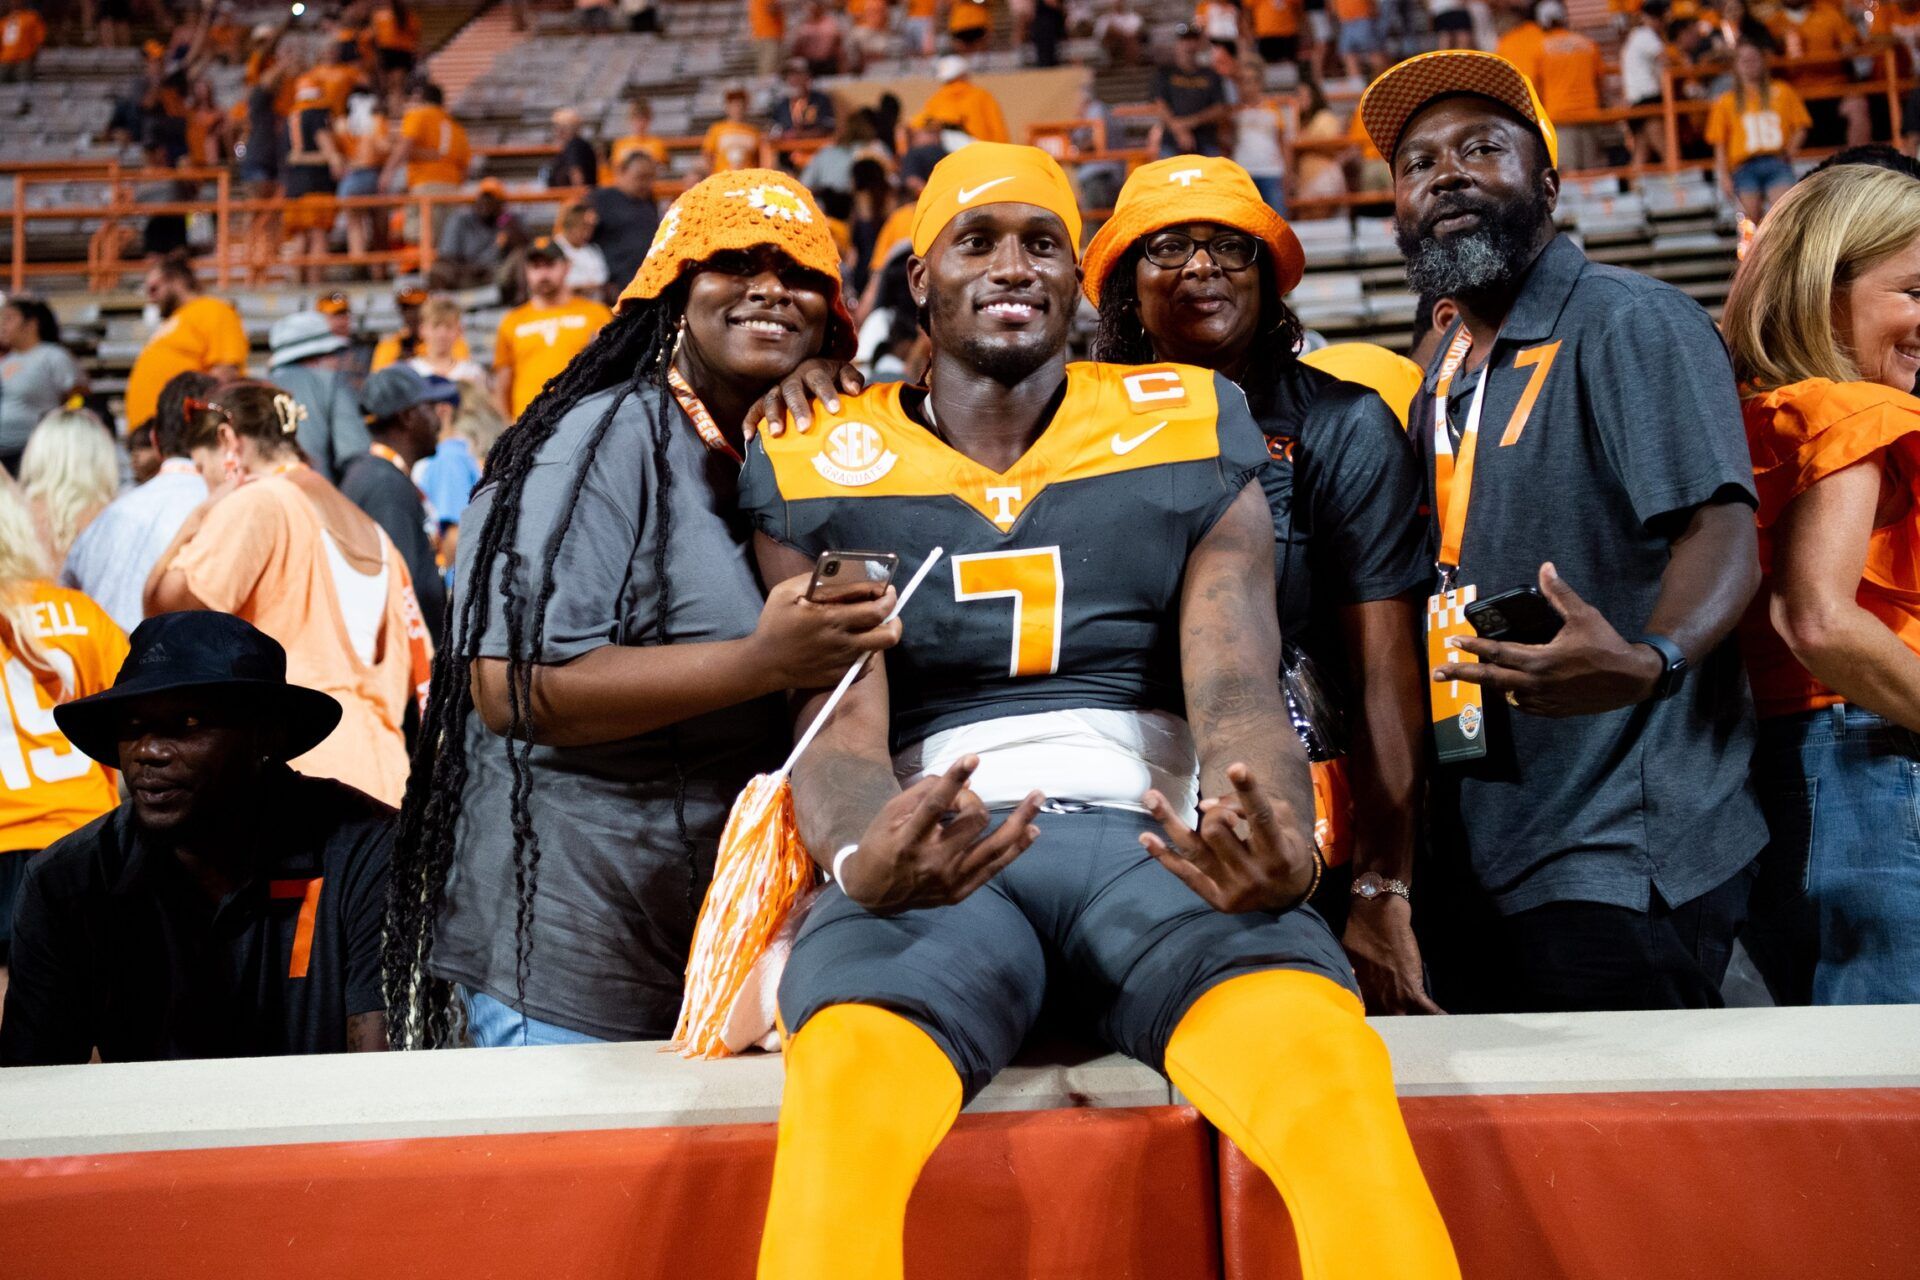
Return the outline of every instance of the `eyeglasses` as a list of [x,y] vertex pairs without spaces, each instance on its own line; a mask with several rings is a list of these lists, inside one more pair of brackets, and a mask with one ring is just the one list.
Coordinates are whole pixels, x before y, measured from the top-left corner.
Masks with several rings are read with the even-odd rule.
[[1146,243],[1145,256],[1156,267],[1172,270],[1186,266],[1198,252],[1204,249],[1213,263],[1223,271],[1234,272],[1245,270],[1257,259],[1260,242],[1257,238],[1239,233],[1219,234],[1207,240],[1197,240],[1183,233],[1171,232],[1155,236]]

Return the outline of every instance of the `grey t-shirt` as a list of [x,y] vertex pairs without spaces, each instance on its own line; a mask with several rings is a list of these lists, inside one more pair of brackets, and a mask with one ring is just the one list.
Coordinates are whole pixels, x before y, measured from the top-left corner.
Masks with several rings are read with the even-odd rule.
[[14,452],[23,448],[33,428],[44,415],[59,407],[66,395],[79,381],[79,370],[71,355],[56,343],[42,341],[27,351],[10,353],[0,358],[0,452]]
[[[1481,598],[1537,583],[1540,564],[1551,560],[1566,583],[1629,639],[1641,633],[1653,611],[1672,543],[1694,509],[1713,500],[1756,501],[1738,399],[1726,349],[1704,310],[1676,289],[1635,272],[1593,264],[1563,235],[1542,251],[1507,319],[1492,353],[1458,581],[1477,586]],[[1692,669],[1674,698],[1581,717],[1550,719],[1511,712],[1497,695],[1486,698],[1490,755],[1477,762],[1437,767],[1434,788],[1436,842],[1462,848],[1481,884],[1508,914],[1553,901],[1580,900],[1646,910],[1653,891],[1675,906],[1723,883],[1756,856],[1767,835],[1748,777],[1755,729],[1753,699],[1732,638]],[[1431,487],[1435,367],[1415,403],[1409,428]],[[1463,428],[1479,373],[1461,373],[1450,390],[1450,423]]]
[[[721,829],[737,792],[753,774],[778,766],[789,736],[785,708],[776,697],[723,709],[641,737],[587,747],[532,747],[532,823],[540,841],[525,1008],[528,1015],[606,1039],[658,1038],[670,1034],[677,1014],[697,905],[706,890]],[[590,458],[584,444],[614,395],[610,390],[585,399],[562,420],[525,480],[517,545],[523,563],[515,587],[530,616],[560,514],[571,511],[571,525],[557,551],[540,662],[561,664],[605,645],[649,646],[663,638],[654,560],[661,528],[655,514],[654,394],[628,396]],[[672,643],[716,642],[746,637],[757,623],[763,599],[750,557],[749,527],[737,510],[737,467],[705,447],[679,407],[669,402],[666,575],[671,587],[665,634]],[[475,713],[466,725],[467,777],[448,887],[431,964],[435,974],[515,1004],[516,885],[505,739],[488,731]],[[474,572],[472,558],[496,490],[483,485],[465,512],[457,562],[453,642],[457,646]],[[490,616],[479,649],[484,656],[507,657],[502,555],[491,570]],[[683,806],[686,841],[679,834],[675,807]],[[586,481],[572,497],[581,467]]]

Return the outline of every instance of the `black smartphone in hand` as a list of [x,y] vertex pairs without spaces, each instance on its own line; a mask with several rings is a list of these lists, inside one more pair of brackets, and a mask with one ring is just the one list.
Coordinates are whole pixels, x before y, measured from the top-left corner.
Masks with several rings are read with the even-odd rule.
[[1467,621],[1480,637],[1513,643],[1539,645],[1551,642],[1563,625],[1563,618],[1536,587],[1528,586],[1466,605],[1464,612]]

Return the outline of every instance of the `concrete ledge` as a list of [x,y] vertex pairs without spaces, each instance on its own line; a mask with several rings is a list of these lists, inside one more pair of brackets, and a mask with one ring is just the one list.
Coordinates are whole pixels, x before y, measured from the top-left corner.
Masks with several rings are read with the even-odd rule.
[[[652,1044],[606,1045],[0,1070],[0,1159],[198,1148],[772,1121],[777,1113],[782,1074],[779,1057],[762,1055],[713,1063],[687,1061]],[[1402,1095],[1487,1094],[1920,1086],[1920,1006],[1900,1006],[1374,1020],[1391,1049]],[[1164,1105],[1176,1099],[1163,1076],[1128,1059],[1110,1055],[1062,1064],[1012,1066],[973,1103],[974,1112]]]

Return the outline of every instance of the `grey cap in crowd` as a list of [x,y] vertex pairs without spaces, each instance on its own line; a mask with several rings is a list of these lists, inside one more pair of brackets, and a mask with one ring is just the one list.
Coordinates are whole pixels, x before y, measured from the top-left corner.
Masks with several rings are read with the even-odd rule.
[[457,385],[444,379],[426,379],[406,364],[396,364],[376,372],[367,379],[360,393],[360,406],[367,419],[375,421],[395,416],[420,404],[457,402],[460,393]]

